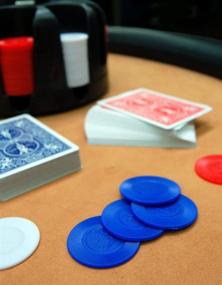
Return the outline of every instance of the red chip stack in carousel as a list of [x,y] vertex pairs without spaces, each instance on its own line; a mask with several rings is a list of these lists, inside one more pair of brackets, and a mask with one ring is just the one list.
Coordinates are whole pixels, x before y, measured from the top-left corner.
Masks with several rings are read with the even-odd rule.
[[31,95],[33,91],[33,51],[34,41],[32,37],[17,37],[13,38],[6,38],[0,40],[0,46],[1,70],[4,89],[5,93],[9,96],[22,96]]

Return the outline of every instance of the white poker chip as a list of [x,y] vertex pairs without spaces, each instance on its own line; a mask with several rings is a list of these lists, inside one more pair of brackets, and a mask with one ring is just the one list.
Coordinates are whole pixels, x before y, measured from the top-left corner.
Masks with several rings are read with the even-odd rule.
[[19,264],[25,260],[30,257],[37,247],[39,243],[40,239],[40,233],[38,227],[31,221],[27,219],[18,217],[8,217],[4,218],[0,218],[0,270],[6,269],[14,266]]

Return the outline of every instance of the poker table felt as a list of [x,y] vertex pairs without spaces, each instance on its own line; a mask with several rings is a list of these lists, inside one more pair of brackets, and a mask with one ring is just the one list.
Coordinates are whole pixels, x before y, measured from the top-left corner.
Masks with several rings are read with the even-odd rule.
[[[199,178],[194,171],[194,164],[199,157],[209,154],[222,154],[222,81],[213,77],[167,64],[126,56],[110,54],[108,61],[110,88],[105,97],[116,95],[127,90],[142,87],[148,88],[213,106],[214,110],[196,121],[197,139],[197,147],[190,149],[170,149],[142,147],[100,146],[87,145],[83,127],[86,114],[89,109],[94,103],[68,112],[46,116],[37,118],[79,146],[82,163],[82,171],[72,174],[13,199],[0,203],[0,217],[17,216],[28,218],[37,224],[41,232],[41,241],[35,253],[23,263],[11,269],[0,271],[0,285],[22,285],[68,284],[89,285],[108,284],[140,285],[151,284],[222,284],[222,186],[209,183]],[[126,264],[110,269],[94,269],[83,266],[71,259],[66,249],[66,238],[73,226],[88,217],[100,215],[104,207],[109,203],[119,198],[118,186],[126,178],[139,175],[153,175],[164,176],[174,180],[180,184],[183,193],[195,201],[199,210],[199,216],[197,222],[191,227],[185,230],[167,234],[156,240],[142,244],[140,249],[136,256]]]

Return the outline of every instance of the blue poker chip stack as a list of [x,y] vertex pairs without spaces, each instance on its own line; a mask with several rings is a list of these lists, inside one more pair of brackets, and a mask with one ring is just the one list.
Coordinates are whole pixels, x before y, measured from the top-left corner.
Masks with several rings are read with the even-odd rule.
[[138,177],[133,177],[122,182],[120,186],[120,192],[123,198],[113,202],[106,206],[100,216],[90,218],[80,223],[71,230],[67,240],[67,247],[71,256],[80,263],[87,266],[97,268],[110,268],[121,264],[132,258],[138,251],[141,242],[153,240],[161,236],[167,231],[174,231],[186,228],[194,223],[197,218],[198,212],[197,208],[193,201],[187,197],[181,194],[181,188],[177,183],[164,177],[152,176],[140,176]]

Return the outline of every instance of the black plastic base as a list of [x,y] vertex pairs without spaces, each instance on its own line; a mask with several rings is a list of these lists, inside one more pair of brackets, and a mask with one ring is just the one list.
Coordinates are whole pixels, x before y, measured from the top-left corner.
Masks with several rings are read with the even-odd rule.
[[[24,113],[29,113],[33,115],[45,115],[50,113],[54,113],[61,112],[73,109],[84,105],[93,101],[97,99],[107,92],[108,88],[108,76],[106,75],[96,82],[92,82],[88,85],[81,87],[73,89],[69,89],[61,94],[51,94],[53,93],[44,94],[44,96],[37,96],[33,95],[31,96],[15,97],[4,95],[0,95],[0,117],[7,117],[17,115]],[[41,109],[38,107],[41,106]]]
[[[44,5],[34,6],[6,6],[0,7],[0,39],[3,38],[19,36],[32,36],[34,39],[33,62],[34,91],[30,96],[8,96],[4,90],[3,80],[0,73],[0,117],[7,117],[25,113],[29,113],[33,115],[43,115],[60,112],[76,108],[95,100],[107,92],[108,88],[107,61],[107,53],[105,37],[105,21],[103,13],[98,6],[89,1],[57,1],[54,3],[47,3]],[[81,87],[69,88],[67,84],[62,49],[60,39],[60,34],[65,32],[82,32],[88,34],[88,51],[89,73],[90,83]],[[20,26],[16,25],[19,21]]]

